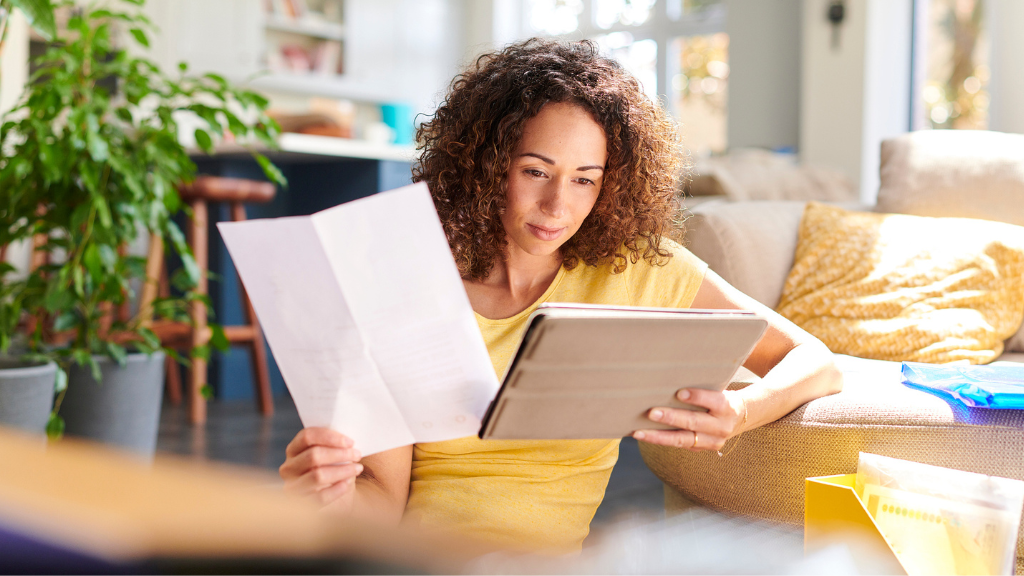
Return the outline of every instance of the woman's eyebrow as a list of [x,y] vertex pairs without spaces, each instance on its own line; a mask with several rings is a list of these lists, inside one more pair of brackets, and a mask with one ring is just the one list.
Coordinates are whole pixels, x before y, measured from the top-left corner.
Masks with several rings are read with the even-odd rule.
[[[555,165],[554,160],[540,154],[531,152],[527,152],[520,154],[520,157],[527,156],[536,158],[550,165]],[[587,165],[576,168],[577,171],[599,170],[604,171],[604,167],[599,165]]]
[[526,156],[534,157],[550,165],[554,165],[555,163],[553,159],[547,157],[537,153],[530,152],[526,152],[519,155],[521,156],[519,157]]

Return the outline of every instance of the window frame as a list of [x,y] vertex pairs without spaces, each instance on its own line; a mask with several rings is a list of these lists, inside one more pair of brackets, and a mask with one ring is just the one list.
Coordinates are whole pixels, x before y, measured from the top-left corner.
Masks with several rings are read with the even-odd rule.
[[679,68],[678,55],[670,50],[672,41],[678,37],[708,35],[726,31],[726,7],[724,2],[697,12],[683,13],[676,21],[670,18],[668,12],[668,0],[656,0],[651,16],[646,23],[635,25],[617,23],[607,29],[597,26],[595,22],[594,0],[582,0],[583,10],[579,16],[579,26],[574,32],[558,35],[551,35],[533,30],[529,24],[529,0],[520,0],[520,37],[542,36],[570,40],[581,40],[617,32],[629,32],[635,41],[653,39],[657,45],[657,81],[656,92],[660,101],[671,114],[678,117],[679,113],[671,96],[671,80]]

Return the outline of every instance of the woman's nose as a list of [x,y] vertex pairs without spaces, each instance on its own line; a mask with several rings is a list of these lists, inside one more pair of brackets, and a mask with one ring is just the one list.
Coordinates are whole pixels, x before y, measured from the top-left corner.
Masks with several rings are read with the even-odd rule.
[[546,188],[544,196],[541,203],[541,209],[547,214],[553,217],[562,217],[565,213],[567,209],[565,201],[565,197],[568,187],[568,182],[557,178],[551,180]]

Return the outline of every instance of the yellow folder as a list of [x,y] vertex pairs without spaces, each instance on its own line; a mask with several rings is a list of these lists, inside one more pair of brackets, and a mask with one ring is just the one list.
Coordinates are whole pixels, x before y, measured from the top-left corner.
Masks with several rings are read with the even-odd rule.
[[804,530],[805,552],[809,553],[840,544],[848,546],[853,560],[862,574],[908,574],[907,569],[901,564],[892,548],[865,507],[855,491],[856,474],[806,478],[805,484],[805,515]]

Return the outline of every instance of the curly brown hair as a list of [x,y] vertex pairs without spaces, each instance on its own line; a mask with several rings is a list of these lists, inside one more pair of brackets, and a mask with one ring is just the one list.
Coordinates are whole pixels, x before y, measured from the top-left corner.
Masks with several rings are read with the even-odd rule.
[[446,98],[430,120],[418,127],[417,138],[422,154],[413,169],[413,180],[427,182],[461,275],[472,280],[485,280],[495,263],[506,257],[507,237],[500,218],[506,206],[507,175],[525,125],[546,103],[572,103],[587,110],[607,135],[608,158],[603,184],[596,204],[575,235],[562,246],[563,266],[571,270],[581,261],[590,266],[612,260],[615,273],[625,270],[627,258],[635,264],[641,257],[657,265],[671,254],[660,245],[663,236],[676,237],[681,230],[679,190],[685,159],[674,121],[644,94],[635,78],[614,61],[600,55],[597,46],[589,41],[565,43],[532,38],[478,58],[474,65],[453,80]]

